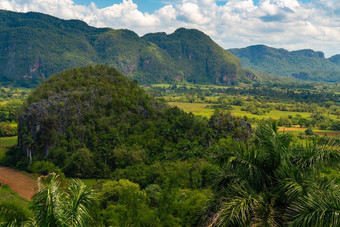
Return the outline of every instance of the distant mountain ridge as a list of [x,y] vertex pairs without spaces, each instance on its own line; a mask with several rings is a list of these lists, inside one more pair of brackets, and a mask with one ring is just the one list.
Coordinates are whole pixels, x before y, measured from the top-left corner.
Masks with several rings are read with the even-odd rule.
[[239,49],[229,49],[229,51],[241,60],[242,66],[256,71],[269,73],[280,76],[292,76],[299,79],[316,81],[335,82],[340,82],[340,55],[336,55],[330,58],[326,58],[323,52],[306,49],[304,50],[290,51],[283,49],[278,49],[262,45],[257,45]]
[[150,83],[169,82],[181,80],[196,83],[210,83],[231,85],[257,78],[252,72],[242,69],[240,61],[229,52],[220,47],[210,37],[197,30],[180,28],[172,34],[158,33],[150,34],[140,37],[132,31],[126,30],[116,30],[108,28],[96,28],[89,26],[84,22],[76,20],[65,20],[39,13],[17,13],[9,11],[0,10],[0,82],[14,83],[26,86],[33,86],[48,77],[65,69],[87,65],[104,64],[115,67],[124,74],[143,83]]

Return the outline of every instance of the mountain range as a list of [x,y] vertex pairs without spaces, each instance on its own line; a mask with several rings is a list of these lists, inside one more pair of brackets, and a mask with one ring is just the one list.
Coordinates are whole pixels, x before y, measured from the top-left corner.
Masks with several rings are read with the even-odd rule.
[[0,10],[0,82],[5,83],[15,82],[17,84],[27,86],[33,86],[51,75],[68,68],[99,64],[105,64],[116,68],[129,77],[137,80],[142,83],[153,83],[179,81],[186,81],[194,83],[210,83],[231,85],[257,77],[251,71],[242,69],[240,61],[233,55],[218,45],[208,36],[197,30],[180,28],[172,34],[160,33],[148,34],[142,37],[129,30],[91,27],[84,22],[77,20],[65,20],[39,13],[22,13]]
[[263,72],[279,76],[287,76],[305,80],[332,82],[340,82],[340,55],[336,55],[326,59],[323,53],[310,50],[289,51],[284,49],[278,49],[262,45],[251,46],[246,48],[225,50],[217,44],[208,36],[199,30],[180,28],[171,34],[161,33],[151,33],[140,37],[135,32],[124,29],[98,28],[92,27],[79,20],[63,20],[46,14],[30,12],[22,13],[0,10],[0,81],[3,85],[10,84],[21,86],[35,86],[40,82],[52,75],[69,68],[91,65],[103,64],[114,67],[132,79],[137,79],[141,84],[181,81],[210,84],[233,85],[243,82],[257,81]]
[[299,79],[315,81],[336,82],[340,82],[340,55],[336,55],[326,59],[323,52],[313,50],[309,49],[293,51],[289,51],[284,49],[278,49],[262,45],[255,45],[239,49],[229,49],[230,52],[240,59],[243,67],[260,72],[264,72],[280,76],[292,76]]

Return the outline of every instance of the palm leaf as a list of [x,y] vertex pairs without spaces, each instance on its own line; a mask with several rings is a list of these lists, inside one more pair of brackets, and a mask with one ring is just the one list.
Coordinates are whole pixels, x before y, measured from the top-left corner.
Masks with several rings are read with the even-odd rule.
[[340,226],[340,195],[338,191],[333,192],[329,191],[328,192],[322,191],[318,191],[316,192],[312,192],[307,195],[300,198],[295,202],[288,208],[287,216],[290,221],[290,226],[304,226],[317,227],[322,226],[333,227]]
[[78,179],[76,180],[73,179],[68,189],[69,192],[66,198],[68,202],[68,208],[67,213],[68,219],[67,223],[71,226],[89,226],[92,220],[90,213],[90,209],[94,204],[94,194],[92,189],[84,184],[83,182]]

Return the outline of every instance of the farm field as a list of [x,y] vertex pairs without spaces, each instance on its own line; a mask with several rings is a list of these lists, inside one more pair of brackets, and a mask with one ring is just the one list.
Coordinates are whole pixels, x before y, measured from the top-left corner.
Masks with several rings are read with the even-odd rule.
[[[265,113],[261,115],[257,115],[250,113],[246,111],[242,111],[240,106],[231,105],[233,109],[229,110],[232,115],[242,117],[246,116],[247,118],[259,120],[265,119],[269,119],[269,118],[277,120],[281,118],[288,118],[289,116],[293,116],[300,115],[300,117],[307,119],[311,119],[311,113],[304,112],[282,111],[276,110],[272,110],[268,113]],[[192,113],[195,115],[206,117],[208,118],[213,115],[215,110],[211,108],[208,108],[208,106],[212,106],[215,104],[205,103],[200,103],[178,102],[167,102],[171,106],[176,106],[182,109],[188,113]],[[316,135],[340,138],[340,131],[331,130],[327,130],[313,129],[313,131]],[[283,131],[289,132],[295,135],[305,134],[304,133],[307,128],[296,125],[291,127],[280,127],[280,130]],[[329,115],[330,119],[336,120],[336,115]]]
[[[293,116],[298,114],[302,116],[300,117],[306,118],[310,118],[310,113],[303,112],[299,112],[283,111],[273,110],[268,113],[266,113],[262,115],[257,115],[250,113],[246,111],[242,111],[240,106],[233,106],[232,104],[233,110],[230,110],[230,113],[236,116],[247,116],[248,118],[263,119],[267,118],[278,119],[281,117],[288,117],[289,115],[293,115]],[[210,109],[206,107],[212,104],[206,103],[198,103],[176,102],[169,102],[167,103],[171,106],[176,106],[182,109],[186,112],[192,112],[193,114],[202,116],[209,117],[214,113],[214,109]]]
[[[316,129],[312,131],[314,132],[314,134],[321,136],[336,137],[340,137],[340,131],[328,130],[320,130]],[[302,128],[297,126],[295,127],[281,127],[280,126],[279,131],[289,132],[293,134],[294,135],[298,135],[305,132],[306,129],[307,131],[307,128],[303,127]]]
[[0,167],[0,182],[1,182],[8,185],[11,189],[19,194],[24,198],[28,200],[30,200],[36,191],[37,187],[37,180],[32,178],[29,176],[21,172],[5,167]]
[[176,102],[169,102],[167,103],[171,106],[176,106],[182,109],[186,112],[190,113],[191,112],[196,115],[203,116],[209,118],[214,113],[214,109],[205,108],[207,107],[208,103],[194,103]]

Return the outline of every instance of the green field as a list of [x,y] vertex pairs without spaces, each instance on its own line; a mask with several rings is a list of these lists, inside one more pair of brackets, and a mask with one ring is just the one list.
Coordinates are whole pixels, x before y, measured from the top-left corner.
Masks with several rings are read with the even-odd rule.
[[[24,198],[22,197],[17,193],[10,189],[11,188],[7,185],[3,184],[0,188],[0,222],[4,221],[5,222],[10,221],[15,219],[20,222],[21,221],[25,221],[33,217],[33,213],[32,211],[28,209],[30,202]],[[24,226],[22,225],[7,225],[3,223],[0,226]]]
[[191,112],[196,115],[207,117],[209,117],[214,113],[214,109],[209,109],[205,107],[210,104],[206,103],[193,103],[175,102],[169,102],[168,104],[171,106],[176,106],[182,109],[186,112]]
[[[250,113],[246,111],[242,111],[240,106],[232,106],[234,110],[230,110],[231,114],[235,115],[236,116],[242,116],[240,117],[246,116],[249,118],[262,119],[267,118],[278,119],[281,117],[287,117],[290,115],[295,116],[293,115],[299,114],[304,118],[310,118],[310,113],[302,112],[281,111],[277,110],[273,110],[268,113],[261,115],[257,115]],[[193,114],[202,116],[209,117],[214,113],[214,109],[210,109],[205,107],[212,104],[206,103],[198,103],[176,102],[168,102],[169,105],[173,106],[177,106],[182,109],[186,112],[192,112]]]
[[6,151],[7,153],[8,148],[16,144],[17,142],[17,136],[13,136],[15,137],[1,137],[0,140],[0,164],[2,160],[5,155]]
[[2,187],[0,187],[0,203],[7,201],[13,203],[11,202],[19,204],[24,207],[28,205],[29,202],[25,199],[22,197],[17,193],[11,190],[9,186],[7,185],[2,185]]

